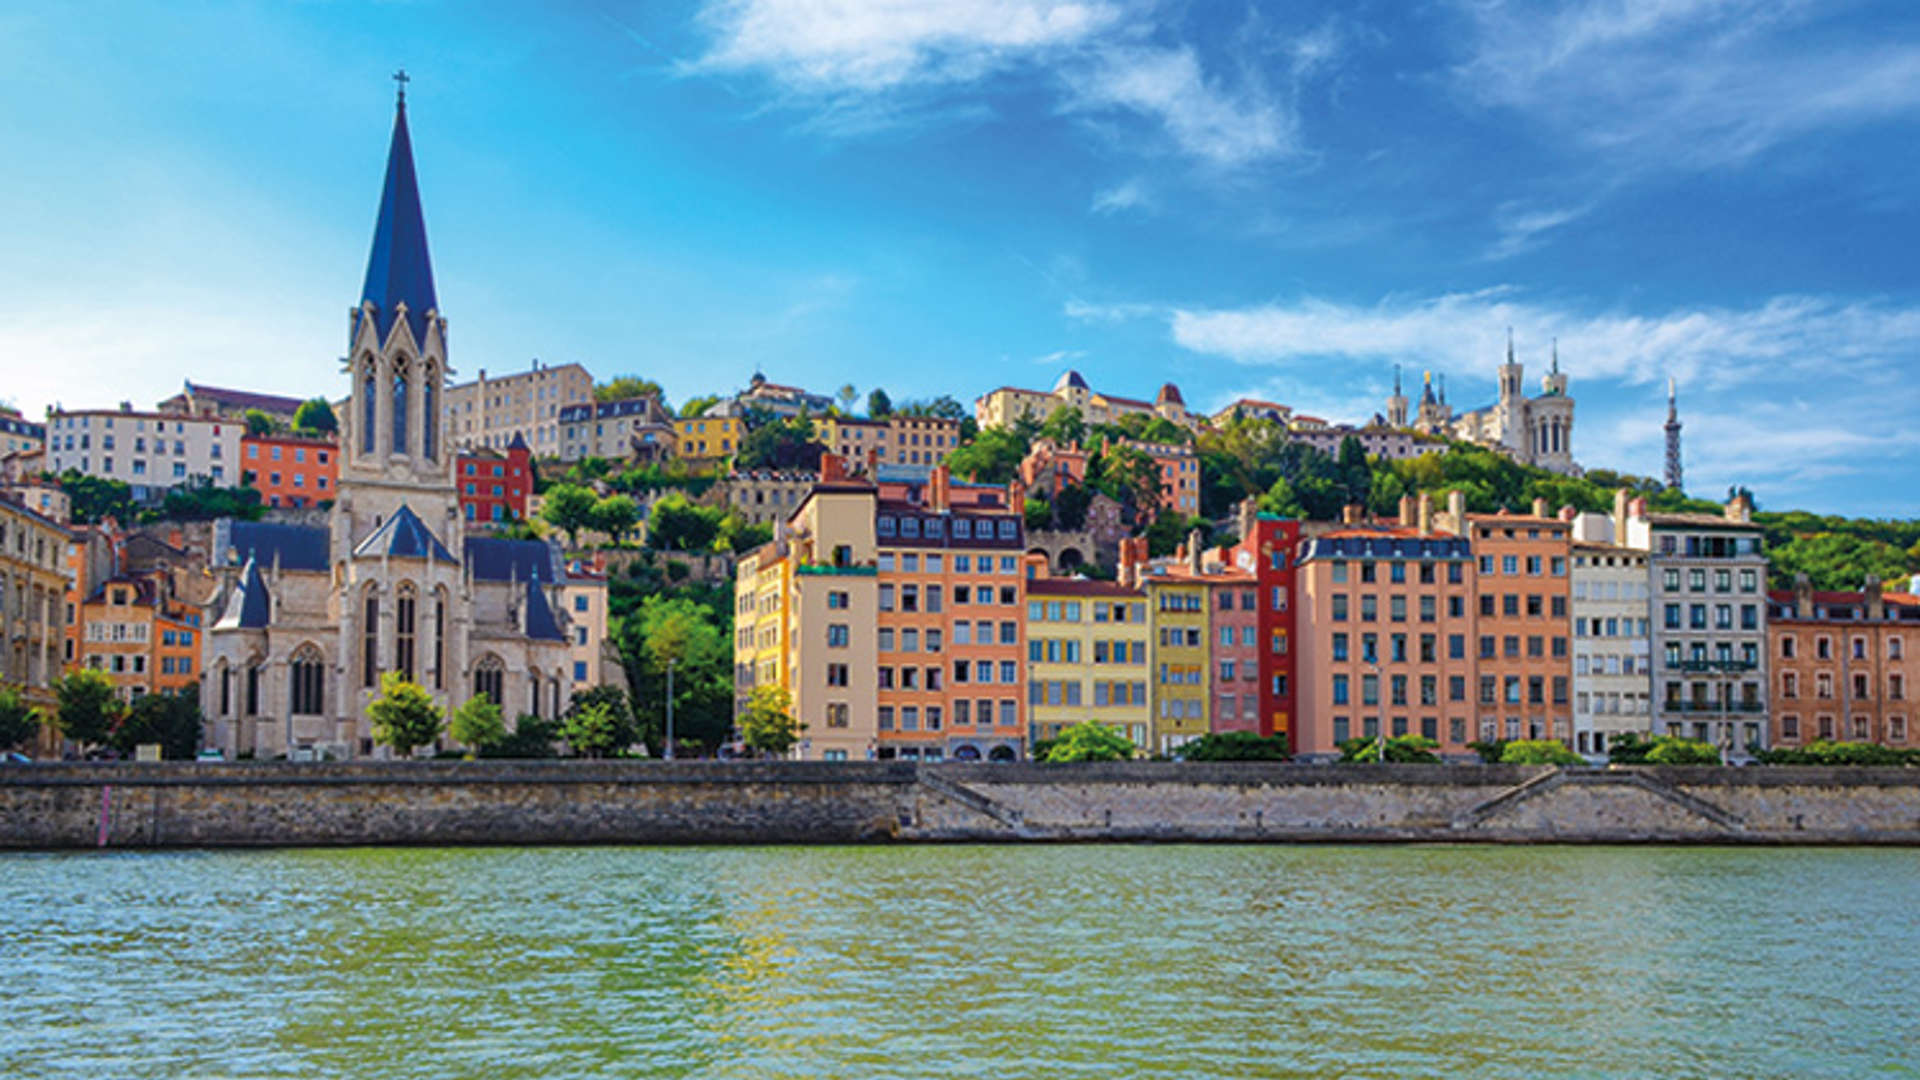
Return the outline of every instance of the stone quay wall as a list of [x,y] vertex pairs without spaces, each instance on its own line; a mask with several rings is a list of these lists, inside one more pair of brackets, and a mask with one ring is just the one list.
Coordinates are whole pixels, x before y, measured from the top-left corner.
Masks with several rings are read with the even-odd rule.
[[1632,843],[1920,845],[1920,770],[1791,768],[1577,768],[1469,766],[1123,763],[1053,766],[1031,764],[539,762],[44,764],[0,766],[0,849],[370,845],[806,843],[1096,841]]

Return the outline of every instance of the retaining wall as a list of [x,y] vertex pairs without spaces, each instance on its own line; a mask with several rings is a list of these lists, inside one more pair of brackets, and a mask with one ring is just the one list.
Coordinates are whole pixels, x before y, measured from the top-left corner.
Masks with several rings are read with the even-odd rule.
[[854,843],[884,841],[1192,841],[1830,843],[1920,845],[1920,770],[1788,768],[1553,769],[1536,767],[1151,763],[1045,766],[1028,764],[537,762],[149,764],[42,763],[0,767],[0,848],[44,848],[405,844],[742,843]]

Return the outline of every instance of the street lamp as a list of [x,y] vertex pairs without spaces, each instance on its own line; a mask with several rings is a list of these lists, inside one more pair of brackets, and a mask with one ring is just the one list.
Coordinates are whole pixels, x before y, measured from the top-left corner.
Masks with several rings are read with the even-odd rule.
[[677,660],[670,658],[667,662],[665,741],[664,758],[670,761],[674,759],[674,670]]

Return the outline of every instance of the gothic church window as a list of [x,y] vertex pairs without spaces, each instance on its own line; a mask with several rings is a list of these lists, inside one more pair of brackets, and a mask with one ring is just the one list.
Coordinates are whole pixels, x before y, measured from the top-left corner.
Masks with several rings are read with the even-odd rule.
[[314,645],[304,645],[295,653],[291,665],[291,712],[296,715],[322,715],[324,711],[324,664],[321,654]]

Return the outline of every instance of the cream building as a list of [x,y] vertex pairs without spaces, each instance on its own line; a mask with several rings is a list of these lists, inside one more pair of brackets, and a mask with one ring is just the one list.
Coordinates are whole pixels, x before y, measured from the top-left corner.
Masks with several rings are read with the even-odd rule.
[[975,400],[975,418],[981,428],[1010,426],[1024,416],[1043,423],[1058,407],[1078,408],[1087,424],[1111,424],[1128,415],[1156,416],[1191,429],[1207,421],[1203,415],[1189,412],[1177,386],[1165,382],[1151,402],[1092,391],[1078,371],[1069,370],[1062,374],[1052,389],[1046,392],[1008,387],[997,388]]
[[817,423],[818,440],[832,453],[844,458],[853,473],[866,475],[870,461],[882,466],[904,466],[925,471],[942,462],[959,444],[960,421],[929,417],[894,415],[878,421],[836,417],[823,419]]
[[618,460],[633,460],[645,464],[660,464],[674,456],[678,448],[678,435],[673,418],[653,395],[607,402],[589,402],[564,406],[558,413],[560,441],[557,453],[562,460],[575,461],[590,457]]
[[449,708],[483,694],[500,705],[509,719],[525,713],[556,717],[570,701],[570,619],[560,603],[564,573],[557,550],[539,542],[465,536],[455,487],[453,441],[440,400],[448,373],[446,322],[436,301],[403,101],[396,116],[385,183],[362,300],[350,315],[348,373],[351,389],[341,413],[339,491],[325,527],[223,520],[215,524],[216,620],[205,635],[202,696],[209,744],[230,753],[269,757],[295,750],[350,757],[376,754],[367,709],[385,672],[399,672]]
[[575,694],[604,685],[614,685],[628,690],[623,670],[618,667],[617,655],[608,636],[608,585],[606,577],[576,563],[568,567],[561,591],[561,602],[569,623],[569,677]]
[[31,452],[41,449],[45,442],[46,428],[44,424],[25,420],[17,409],[0,405],[0,456],[20,452]]
[[[1574,707],[1574,750],[1603,759],[1614,736],[1629,733],[1648,734],[1651,729],[1650,695],[1651,691],[1648,555],[1643,550],[1593,542],[1577,542],[1572,545],[1571,599]],[[1611,533],[1606,515],[1589,514],[1588,536]]]
[[820,478],[817,473],[798,471],[757,470],[730,474],[713,488],[710,499],[730,508],[747,522],[771,526],[791,515]]
[[483,368],[475,381],[451,386],[446,393],[447,431],[457,447],[505,449],[517,434],[525,440],[536,458],[557,456],[562,453],[561,411],[569,406],[590,404],[593,400],[593,379],[581,364],[547,365],[535,360],[528,371],[490,378]]
[[[53,704],[50,685],[61,673],[61,661],[66,621],[66,576],[63,570],[71,537],[59,523],[8,497],[0,497],[0,643],[0,683],[20,688],[28,703],[39,708]],[[50,741],[35,750],[44,751]]]
[[233,486],[241,480],[240,444],[246,430],[244,422],[225,418],[135,411],[125,404],[119,409],[56,410],[48,417],[47,468],[58,475],[72,468],[83,475],[128,483],[135,501],[157,501],[169,488],[202,482],[218,486]]

